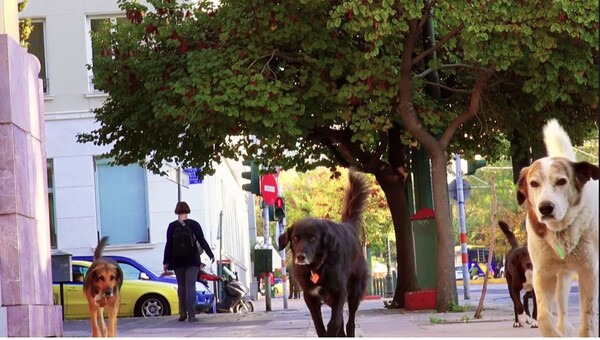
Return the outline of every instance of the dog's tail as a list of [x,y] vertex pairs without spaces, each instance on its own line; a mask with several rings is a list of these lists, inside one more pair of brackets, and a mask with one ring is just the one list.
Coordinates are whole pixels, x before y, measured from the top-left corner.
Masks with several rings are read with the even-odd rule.
[[543,130],[544,142],[546,146],[548,156],[553,157],[564,157],[572,161],[576,161],[575,153],[569,136],[556,119],[552,119],[544,126]]
[[518,243],[514,234],[510,229],[508,225],[508,224],[503,221],[498,221],[498,223],[501,229],[505,235],[510,244],[512,249],[517,248],[518,248]]
[[346,223],[350,223],[356,226],[359,224],[363,211],[365,210],[369,194],[368,185],[364,175],[351,169],[349,172],[349,185],[346,189],[343,203],[342,222]]
[[102,255],[103,251],[107,244],[108,240],[108,236],[104,236],[99,242],[94,252],[94,260],[95,260],[102,257]]

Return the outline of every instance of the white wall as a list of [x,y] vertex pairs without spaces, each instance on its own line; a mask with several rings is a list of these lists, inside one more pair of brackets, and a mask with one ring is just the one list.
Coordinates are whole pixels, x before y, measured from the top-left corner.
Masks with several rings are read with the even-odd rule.
[[[97,208],[94,166],[94,157],[108,151],[108,147],[98,147],[91,143],[83,144],[76,142],[76,134],[97,128],[91,109],[100,106],[107,95],[90,93],[88,87],[89,75],[85,65],[89,62],[89,41],[87,17],[91,15],[105,16],[120,13],[116,0],[30,0],[25,10],[19,17],[44,20],[45,26],[47,79],[49,79],[49,92],[45,99],[46,125],[46,147],[47,157],[53,159],[54,167],[57,233],[58,248],[74,255],[90,255],[97,242]],[[205,236],[218,260],[220,255],[218,235],[219,213],[223,210],[223,257],[232,259],[233,269],[239,272],[241,280],[250,284],[250,259],[247,194],[241,188],[238,164],[224,162],[216,166],[216,175],[205,178],[203,183],[190,186],[182,189],[182,200],[187,201],[191,209],[190,217],[198,221],[202,225]],[[177,185],[163,177],[148,172],[147,177],[149,236],[149,244],[109,246],[104,253],[108,255],[120,255],[132,257],[158,272],[162,271],[162,262],[166,230],[168,224],[176,218],[174,210],[177,199]]]

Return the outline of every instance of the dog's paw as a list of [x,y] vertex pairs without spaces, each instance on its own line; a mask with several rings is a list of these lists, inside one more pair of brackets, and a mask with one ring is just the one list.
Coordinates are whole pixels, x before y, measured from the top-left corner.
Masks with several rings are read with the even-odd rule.
[[533,319],[531,319],[531,328],[538,328],[538,325],[537,320]]
[[523,325],[519,322],[514,322],[513,325],[514,328],[523,327]]
[[519,327],[523,327],[526,324],[530,324],[532,319],[526,314],[524,313],[519,315],[518,316],[518,322],[521,326]]

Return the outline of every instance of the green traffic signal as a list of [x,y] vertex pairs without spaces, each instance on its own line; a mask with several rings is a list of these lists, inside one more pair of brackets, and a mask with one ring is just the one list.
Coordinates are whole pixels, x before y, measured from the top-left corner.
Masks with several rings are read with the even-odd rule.
[[250,183],[244,184],[242,185],[242,189],[257,195],[260,195],[260,188],[259,171],[258,166],[253,161],[245,160],[241,163],[246,166],[250,166],[250,171],[242,172],[241,174],[242,178],[250,180]]

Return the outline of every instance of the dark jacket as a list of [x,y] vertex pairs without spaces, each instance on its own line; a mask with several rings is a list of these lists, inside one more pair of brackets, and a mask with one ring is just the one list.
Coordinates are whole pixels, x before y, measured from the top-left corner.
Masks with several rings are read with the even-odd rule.
[[[166,242],[163,260],[163,264],[168,264],[168,269],[172,270],[183,267],[196,266],[200,267],[200,256],[197,251],[196,254],[188,259],[184,260],[176,260],[171,258],[174,230],[181,225],[179,221],[175,220],[168,225],[166,236]],[[186,219],[184,222],[186,226],[190,227],[201,247],[211,259],[214,259],[214,255],[211,249],[203,235],[202,229],[199,223],[192,219]]]

